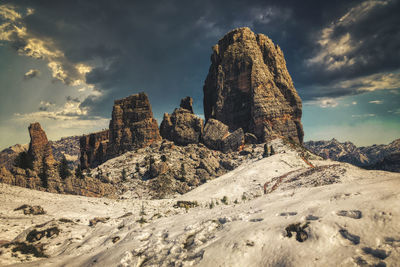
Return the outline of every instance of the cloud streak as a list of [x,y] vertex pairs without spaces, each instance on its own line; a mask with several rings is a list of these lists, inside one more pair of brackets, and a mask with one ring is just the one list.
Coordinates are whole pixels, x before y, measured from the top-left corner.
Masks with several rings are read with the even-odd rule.
[[24,74],[24,79],[31,79],[40,75],[40,71],[36,69],[30,69],[29,71]]

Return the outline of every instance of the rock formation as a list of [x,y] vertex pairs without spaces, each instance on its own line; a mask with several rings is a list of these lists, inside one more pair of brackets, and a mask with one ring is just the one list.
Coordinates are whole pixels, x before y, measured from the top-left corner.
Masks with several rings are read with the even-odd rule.
[[162,137],[171,141],[179,145],[185,145],[199,143],[203,130],[203,120],[195,115],[194,116],[192,105],[193,100],[189,97],[187,97],[183,99],[182,98],[180,108],[174,110],[172,114],[165,113],[163,120],[160,126],[160,132]]
[[[25,159],[24,163],[19,166],[12,166],[9,170],[4,166],[0,168],[0,182],[28,188],[56,193],[62,193],[73,194],[96,197],[109,196],[115,196],[115,188],[110,184],[103,183],[100,180],[88,177],[77,177],[73,174],[61,179],[58,169],[60,163],[55,160],[52,153],[52,148],[42,127],[36,122],[29,125],[29,132],[31,139],[28,152],[21,151],[17,158],[23,155]],[[26,161],[30,161],[29,165]]]
[[112,157],[134,149],[147,146],[154,142],[161,140],[157,122],[153,117],[151,106],[147,96],[145,93],[138,93],[125,98],[115,101],[112,113],[112,118],[110,122],[109,143],[109,147],[107,150],[108,157]]
[[107,148],[109,140],[109,130],[102,131],[82,136],[80,139],[80,143],[81,157],[80,159],[82,169],[92,168],[102,163],[107,160]]
[[186,97],[181,100],[180,107],[184,109],[188,110],[193,114],[194,114],[193,107],[193,99],[190,97],[188,96]]
[[45,163],[49,167],[54,165],[55,161],[53,155],[51,146],[47,138],[46,134],[39,123],[36,122],[29,125],[29,133],[31,140],[29,146],[28,154],[30,155],[33,160],[33,166],[35,170],[40,170]]
[[146,93],[138,93],[115,101],[112,113],[112,118],[110,122],[110,129],[95,133],[85,135],[80,138],[80,146],[81,152],[80,161],[83,169],[96,167],[107,160],[134,149],[145,147],[153,143],[161,140],[157,122],[153,117],[151,106]]
[[204,132],[202,138],[203,143],[208,147],[215,150],[219,150],[223,152],[230,152],[240,150],[244,143],[244,134],[242,129],[240,128],[236,130],[232,133],[229,132],[229,127],[221,122],[217,120],[213,119],[209,119],[205,125]]
[[298,142],[303,142],[303,131],[301,122],[302,108],[301,100],[295,89],[291,78],[287,70],[283,53],[280,48],[276,45],[266,36],[262,34],[255,34],[248,28],[238,28],[228,33],[213,47],[212,62],[203,88],[204,94],[204,112],[206,121],[212,118],[216,119],[227,125],[231,131],[242,128],[244,132],[254,133],[260,143],[278,136],[289,137]]

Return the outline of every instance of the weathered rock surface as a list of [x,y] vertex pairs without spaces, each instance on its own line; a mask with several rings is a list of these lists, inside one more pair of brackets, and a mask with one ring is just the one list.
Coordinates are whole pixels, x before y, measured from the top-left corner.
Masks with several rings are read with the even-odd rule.
[[153,143],[161,140],[157,122],[153,117],[151,106],[147,96],[145,93],[138,93],[125,98],[115,101],[112,113],[112,118],[110,122],[109,145],[107,152],[109,158],[116,156],[128,151],[138,148],[145,147]]
[[276,45],[266,36],[262,34],[255,34],[248,28],[238,28],[225,35],[213,48],[211,59],[212,63],[203,89],[204,93],[204,112],[206,121],[212,118],[216,119],[227,125],[231,131],[242,128],[244,132],[254,133],[260,143],[269,140],[277,136],[290,137],[299,142],[303,142],[303,131],[301,122],[302,108],[301,100],[295,89],[291,78],[287,70],[283,53],[280,48]]
[[49,167],[54,166],[55,162],[53,155],[51,146],[47,138],[46,134],[39,123],[36,122],[29,125],[29,133],[31,140],[29,146],[28,154],[32,157],[33,161],[33,166],[35,170],[40,170],[45,163]]
[[190,111],[193,115],[194,114],[193,105],[193,99],[190,97],[188,96],[186,97],[181,100],[180,107]]
[[110,129],[95,133],[85,135],[80,138],[80,149],[81,151],[80,162],[83,169],[93,168],[107,160],[129,151],[147,146],[153,143],[161,140],[157,122],[153,117],[151,106],[146,93],[138,93],[115,101],[112,113],[112,118],[110,122]]
[[204,132],[202,138],[203,143],[208,147],[212,149],[219,150],[223,152],[230,152],[239,150],[244,144],[244,134],[241,128],[238,129],[232,133],[229,132],[229,127],[223,123],[217,120],[213,119],[209,119],[205,125]]
[[83,136],[80,138],[80,142],[81,158],[80,156],[81,167],[82,169],[92,168],[106,161],[107,159],[107,148],[109,140],[109,130],[102,131]]
[[181,100],[181,107],[174,110],[172,114],[165,113],[163,120],[160,126],[160,132],[162,137],[171,141],[178,145],[183,145],[194,144],[199,143],[201,136],[203,132],[203,120],[195,115],[193,113],[192,104],[192,100],[189,96]]
[[229,135],[229,127],[223,123],[215,119],[210,118],[207,122],[204,128],[204,132],[202,138],[203,143],[209,148],[217,150],[221,150],[221,140],[228,135]]
[[221,151],[225,153],[235,151],[241,150],[244,145],[244,133],[242,129],[243,128],[240,128],[229,134],[229,135],[222,139],[221,147]]

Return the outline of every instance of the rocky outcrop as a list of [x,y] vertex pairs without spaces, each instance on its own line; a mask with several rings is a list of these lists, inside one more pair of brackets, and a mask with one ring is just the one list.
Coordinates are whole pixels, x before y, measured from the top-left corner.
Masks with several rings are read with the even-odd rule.
[[80,150],[81,152],[80,161],[82,169],[93,168],[108,160],[128,151],[148,146],[153,143],[161,140],[157,122],[153,117],[151,106],[146,93],[138,93],[115,101],[112,113],[112,118],[110,122],[110,129],[95,133],[85,135],[80,138]]
[[180,107],[184,109],[188,110],[193,114],[194,114],[193,107],[193,99],[190,97],[188,96],[186,97],[181,100]]
[[81,155],[80,160],[81,164],[81,168],[85,169],[94,167],[102,163],[107,160],[107,148],[109,140],[109,130],[102,131],[82,136],[80,139],[80,145]]
[[300,143],[303,141],[303,131],[301,122],[302,108],[301,100],[295,89],[291,78],[287,70],[283,53],[280,48],[276,45],[266,36],[262,34],[255,34],[248,28],[238,28],[228,33],[213,47],[212,62],[203,88],[204,94],[204,112],[206,121],[212,118],[216,119],[227,125],[231,131],[242,128],[244,132],[254,133],[260,143],[278,136],[289,137]]
[[[76,175],[71,170],[67,177],[61,178],[59,172],[59,168],[62,164],[54,159],[51,146],[44,131],[41,127],[39,123],[34,123],[29,126],[29,131],[31,138],[28,152],[22,151],[18,158],[22,155],[24,159],[23,163],[12,167],[8,170],[5,166],[0,167],[0,182],[22,187],[56,193],[62,193],[98,197],[108,196],[109,197],[115,197],[115,193],[116,189],[113,185],[105,183],[95,178],[85,177],[85,175]],[[88,138],[88,143],[97,140]]]
[[157,122],[153,117],[151,106],[147,96],[145,93],[138,93],[125,98],[115,101],[112,113],[112,118],[110,122],[109,133],[109,146],[107,150],[108,158],[114,157],[128,151],[147,146],[154,142],[160,141],[161,137],[159,131]]
[[239,151],[244,144],[244,134],[241,128],[238,129],[232,133],[229,132],[229,127],[221,122],[217,120],[213,119],[209,119],[205,125],[204,132],[202,138],[203,143],[208,147],[215,150],[219,150],[226,153],[226,152]]
[[31,140],[29,146],[28,153],[33,160],[33,166],[34,170],[40,170],[45,163],[49,167],[54,166],[55,162],[53,155],[51,146],[47,138],[46,134],[39,123],[36,122],[29,125],[29,133]]
[[192,102],[192,98],[188,97],[181,100],[180,108],[174,110],[172,114],[165,113],[163,120],[160,126],[160,133],[163,138],[172,141],[178,145],[183,145],[194,144],[199,143],[203,130],[203,120],[195,115],[193,113]]

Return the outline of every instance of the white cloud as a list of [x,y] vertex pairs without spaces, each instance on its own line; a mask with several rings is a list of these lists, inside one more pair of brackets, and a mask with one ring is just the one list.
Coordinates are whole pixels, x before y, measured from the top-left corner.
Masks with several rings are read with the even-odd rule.
[[383,6],[388,4],[391,0],[382,1],[378,0],[369,0],[363,2],[352,8],[343,16],[329,25],[320,32],[320,36],[316,39],[321,49],[311,58],[307,62],[308,65],[319,65],[324,66],[326,70],[331,71],[350,66],[355,64],[359,61],[365,60],[362,58],[351,57],[350,54],[362,44],[362,41],[358,41],[354,40],[349,32],[345,32],[338,36],[335,33],[337,28],[345,28],[354,24],[369,14],[372,10],[378,6]]
[[81,85],[86,85],[86,79],[85,75],[92,70],[92,67],[82,63],[77,63],[79,64],[69,62],[62,51],[57,46],[54,41],[48,38],[44,39],[40,39],[30,32],[28,30],[23,21],[23,18],[34,13],[34,9],[27,9],[25,14],[19,13],[14,6],[6,4],[8,5],[0,5],[0,18],[4,20],[0,27],[0,41],[6,41],[14,44],[19,54],[37,59],[41,59],[48,62],[48,66],[52,73],[53,78],[62,82],[68,85],[76,86]]
[[28,79],[36,77],[40,75],[40,71],[36,69],[30,69],[29,71],[24,74],[24,79]]
[[374,101],[370,101],[367,103],[376,104],[383,104],[383,101],[381,100],[372,100]]
[[395,73],[380,73],[367,76],[353,79],[345,81],[339,83],[339,88],[354,88],[360,91],[367,91],[384,90],[382,89],[390,90],[400,88],[400,71]]
[[322,108],[333,108],[338,106],[339,104],[340,103],[336,100],[338,99],[330,98],[321,98],[314,100],[305,102],[304,104],[307,105],[314,105],[318,106]]
[[375,114],[356,114],[358,115],[353,115],[350,117],[357,118],[361,118],[374,117],[377,115]]

